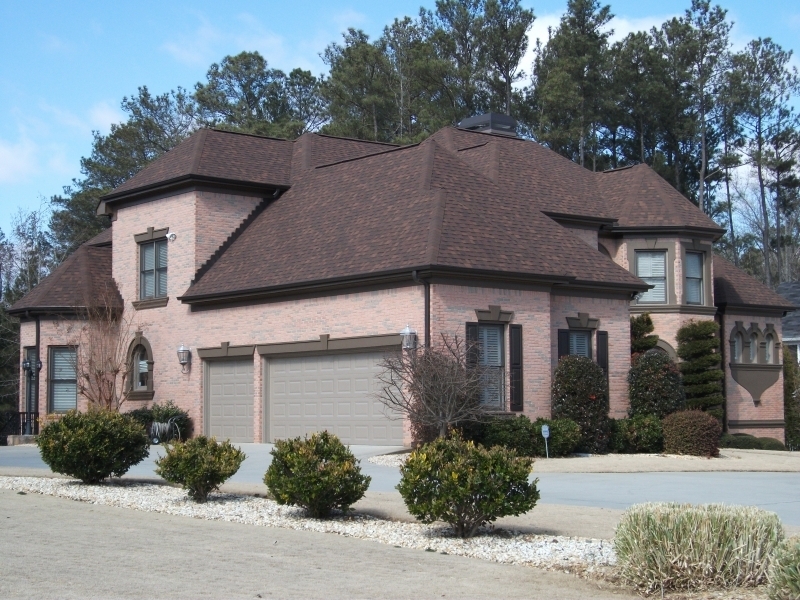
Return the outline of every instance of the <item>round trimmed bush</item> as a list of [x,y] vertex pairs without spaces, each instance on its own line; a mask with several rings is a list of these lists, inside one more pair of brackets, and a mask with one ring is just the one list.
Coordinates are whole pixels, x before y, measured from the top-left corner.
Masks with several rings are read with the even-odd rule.
[[793,537],[784,540],[778,546],[772,558],[768,575],[768,600],[797,600],[800,596],[800,537]]
[[720,447],[724,448],[741,449],[756,449],[763,450],[786,451],[785,445],[777,439],[768,437],[757,437],[747,434],[738,433],[734,434],[724,433],[720,442]]
[[304,507],[313,518],[327,518],[335,508],[347,513],[352,504],[361,499],[369,486],[372,477],[362,475],[359,462],[348,448],[342,444],[337,436],[324,431],[303,439],[279,440],[271,452],[272,461],[264,477],[264,482],[277,502],[283,505],[295,505]]
[[71,411],[44,427],[36,440],[43,461],[55,472],[75,477],[86,483],[97,483],[110,476],[120,477],[146,457],[149,451],[148,439],[144,427],[130,416],[107,410],[92,410],[85,412]]
[[611,449],[620,453],[657,453],[663,450],[663,429],[661,420],[654,415],[638,415],[629,419],[620,419],[613,422],[613,432],[611,442]]
[[680,373],[677,366],[666,353],[656,350],[651,350],[637,357],[628,373],[629,395],[630,404],[628,416],[633,417],[640,415],[654,415],[661,419],[670,414],[684,408],[686,401]]
[[578,448],[584,452],[602,453],[607,451],[610,435],[608,386],[605,374],[600,366],[587,357],[570,355],[563,357],[559,362],[555,372],[552,387],[552,416],[556,419],[570,419],[580,427],[581,438]]
[[713,457],[719,456],[719,447],[722,431],[719,421],[708,413],[698,410],[686,410],[670,414],[662,420],[664,439],[664,452],[671,454],[680,454]]
[[218,443],[214,437],[199,436],[184,442],[176,442],[165,446],[166,450],[165,456],[156,461],[156,473],[167,481],[179,484],[186,490],[191,498],[199,503],[205,502],[209,494],[237,472],[246,456],[241,450],[231,445],[229,441]]
[[540,497],[536,484],[539,480],[527,481],[533,466],[530,458],[517,456],[516,452],[497,446],[487,449],[454,435],[448,438],[441,438],[412,452],[401,469],[401,480],[397,487],[410,513],[425,524],[441,520],[451,525],[458,536],[465,538],[473,536],[481,525],[494,521],[499,517],[522,514],[532,509]]

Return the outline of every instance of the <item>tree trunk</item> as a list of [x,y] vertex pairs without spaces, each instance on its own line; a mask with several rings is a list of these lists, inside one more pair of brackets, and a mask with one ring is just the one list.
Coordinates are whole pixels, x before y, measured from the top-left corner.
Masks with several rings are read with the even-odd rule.
[[710,214],[710,208],[707,204],[705,194],[705,185],[706,163],[707,159],[706,152],[705,111],[704,103],[701,101],[701,162],[699,176],[699,199],[700,205],[702,209],[706,214]]
[[[738,267],[738,252],[736,242],[733,219],[732,218],[732,207],[730,191],[729,168],[726,167],[725,172],[726,195],[730,229],[732,250],[733,252],[734,264]],[[728,139],[726,134],[723,141],[724,145],[724,154],[727,161],[728,151]]]
[[764,259],[765,275],[766,284],[771,287],[772,283],[771,278],[769,254],[769,221],[763,172],[763,138],[760,125],[757,128],[757,155],[756,162],[761,204],[762,222],[762,243]]

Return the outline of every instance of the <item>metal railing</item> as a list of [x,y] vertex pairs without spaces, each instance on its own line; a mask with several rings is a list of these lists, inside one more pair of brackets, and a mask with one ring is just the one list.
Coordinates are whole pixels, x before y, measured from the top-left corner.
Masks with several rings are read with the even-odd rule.
[[0,444],[6,444],[8,435],[39,435],[39,412],[10,412],[0,412]]

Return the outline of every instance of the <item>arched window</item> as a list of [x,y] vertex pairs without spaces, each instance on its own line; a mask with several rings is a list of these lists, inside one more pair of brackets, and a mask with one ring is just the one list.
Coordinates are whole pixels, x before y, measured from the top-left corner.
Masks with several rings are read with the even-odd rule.
[[138,331],[130,346],[128,355],[130,368],[127,388],[129,400],[151,400],[154,395],[153,372],[153,354],[149,342]]
[[738,331],[734,336],[734,337],[733,363],[742,363],[743,341],[743,335]]
[[768,364],[772,364],[774,361],[774,339],[772,334],[767,334],[765,337],[766,346],[765,351],[765,362]]
[[750,337],[749,360],[750,363],[758,363],[758,337],[756,333],[751,333]]

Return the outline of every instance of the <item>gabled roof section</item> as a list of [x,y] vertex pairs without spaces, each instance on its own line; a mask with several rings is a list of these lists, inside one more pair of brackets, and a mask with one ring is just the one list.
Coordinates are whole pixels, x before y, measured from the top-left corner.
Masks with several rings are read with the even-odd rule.
[[623,228],[678,228],[699,230],[720,235],[724,230],[646,164],[634,166],[596,174],[599,195],[618,220],[617,226]]
[[106,246],[111,246],[112,242],[112,230],[110,226],[100,233],[84,243],[84,245],[91,246],[101,247]]
[[322,282],[368,280],[400,273],[407,280],[412,270],[445,271],[451,273],[481,273],[522,280],[566,284],[580,282],[612,289],[643,290],[648,286],[548,218],[524,199],[514,196],[432,138],[422,143],[312,169],[277,200],[273,201],[181,299],[190,303],[259,295],[284,288],[297,289]]
[[108,298],[113,308],[122,309],[123,301],[112,276],[112,248],[110,243],[100,243],[104,237],[110,238],[111,228],[80,246],[49,275],[8,310],[9,314],[21,316],[27,313],[32,315],[63,314],[70,314],[81,308],[85,308],[89,303]]
[[220,183],[227,182],[234,183],[238,186],[248,185],[257,188],[284,188],[290,186],[291,172],[292,142],[287,140],[211,129],[200,129],[173,149],[158,158],[103,198],[106,203],[118,201],[144,193],[157,191],[167,185],[194,180]]
[[720,256],[714,254],[713,261],[714,283],[714,300],[716,305],[721,308],[754,308],[779,311],[791,311],[796,308],[791,302]]

